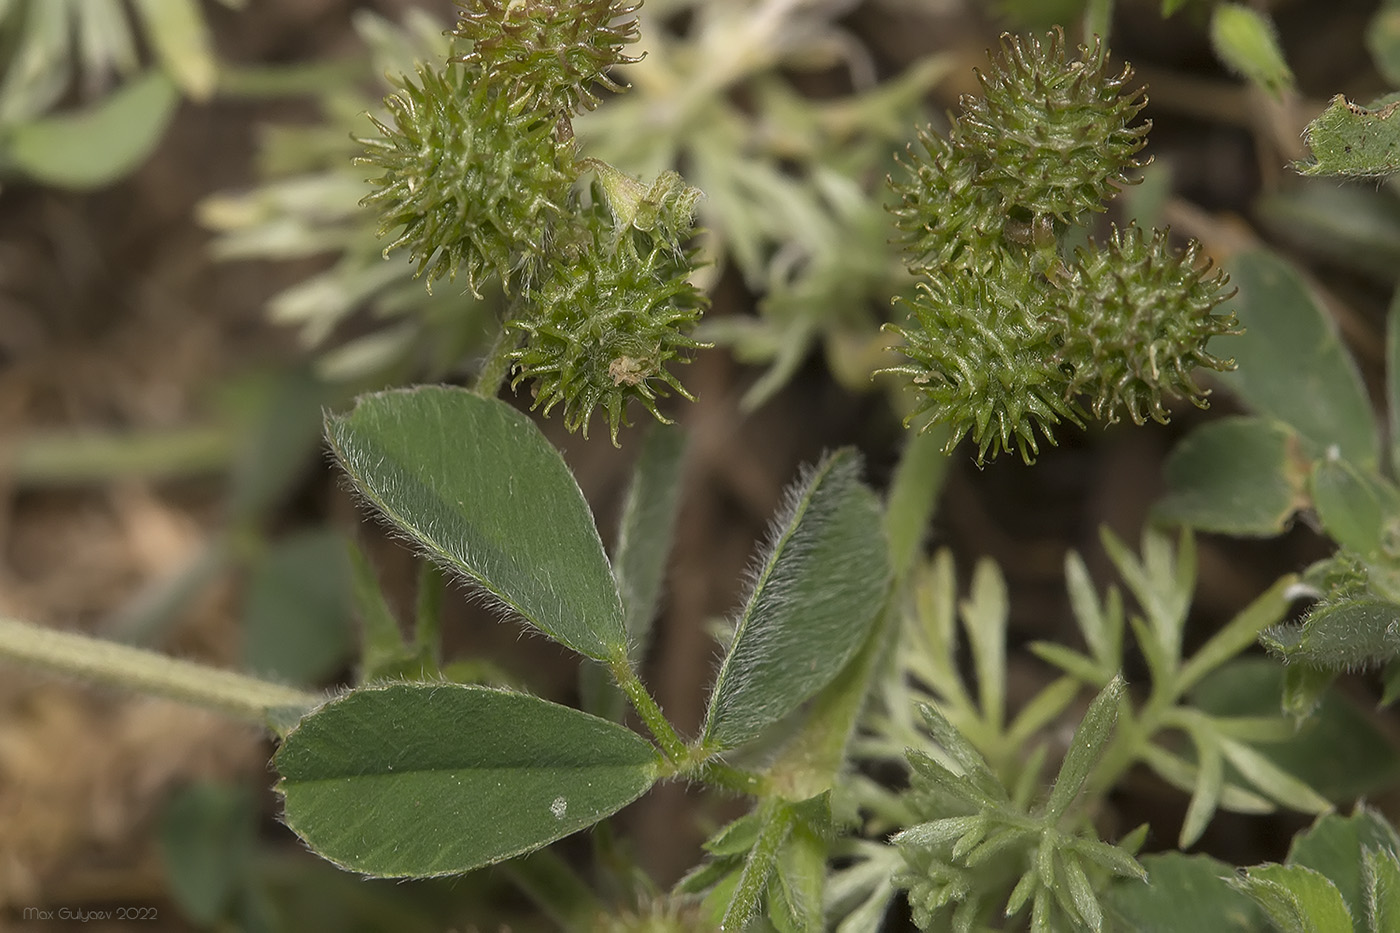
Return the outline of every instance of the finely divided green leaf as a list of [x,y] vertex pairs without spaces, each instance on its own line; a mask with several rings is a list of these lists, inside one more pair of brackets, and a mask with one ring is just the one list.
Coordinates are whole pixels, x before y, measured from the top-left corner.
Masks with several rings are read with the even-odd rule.
[[1250,409],[1291,425],[1311,447],[1304,454],[1316,459],[1335,446],[1340,456],[1365,469],[1377,468],[1379,443],[1369,399],[1354,362],[1339,340],[1334,323],[1290,262],[1266,250],[1247,250],[1236,255],[1229,265],[1232,281],[1240,290],[1232,306],[1246,332],[1231,342],[1238,369],[1218,376]]
[[319,854],[346,869],[384,877],[422,877],[461,873],[535,849],[591,825],[640,796],[654,782],[659,755],[650,744],[626,728],[532,696],[486,688],[440,683],[390,685],[357,689],[309,713],[289,735],[274,758],[285,803],[285,822]]
[[350,413],[327,418],[329,441],[359,490],[435,559],[470,577],[505,605],[560,642],[586,656],[605,661],[624,657],[627,643],[622,604],[587,503],[562,458],[528,417],[503,402],[451,387],[429,386],[363,396]]
[[1093,766],[1107,745],[1117,718],[1119,702],[1125,687],[1122,677],[1116,677],[1095,697],[1074,735],[1044,810],[1047,816],[1057,818],[1065,813],[1078,795]]
[[1308,125],[1304,132],[1304,139],[1313,156],[1311,161],[1294,163],[1294,168],[1302,174],[1362,177],[1384,176],[1400,171],[1400,117],[1396,116],[1400,103],[1391,102],[1372,109],[1354,104],[1341,95],[1335,95],[1325,110]]
[[705,723],[704,743],[714,749],[730,748],[747,742],[821,689],[854,655],[883,605],[890,575],[889,557],[878,499],[859,481],[860,461],[855,451],[847,450],[831,455],[790,492],[786,515],[774,527],[774,535],[738,624],[733,642],[716,679]]
[[1235,416],[1212,421],[1193,431],[1174,449],[1163,467],[1168,494],[1154,506],[1157,520],[1230,535],[1267,537],[1283,533],[1294,511],[1306,504],[1305,486],[1308,464],[1299,451],[1296,433],[1285,424],[1258,418]]

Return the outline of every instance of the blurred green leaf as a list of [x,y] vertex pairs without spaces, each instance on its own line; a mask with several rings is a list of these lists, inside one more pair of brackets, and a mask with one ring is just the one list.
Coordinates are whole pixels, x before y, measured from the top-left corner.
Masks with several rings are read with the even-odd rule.
[[1255,209],[1266,228],[1284,241],[1346,268],[1356,270],[1390,287],[1394,280],[1394,271],[1400,262],[1400,201],[1389,187],[1378,188],[1362,185],[1338,185],[1334,178],[1299,178],[1280,190],[1262,195],[1256,202]]
[[1382,4],[1368,24],[1365,35],[1366,44],[1376,68],[1392,86],[1400,86],[1400,5],[1390,0],[1383,0]]
[[657,424],[650,427],[643,442],[624,504],[613,563],[613,571],[622,600],[627,634],[635,656],[645,649],[651,624],[658,608],[679,505],[683,463],[687,439],[684,431]]
[[256,374],[234,388],[232,402],[241,408],[248,424],[247,431],[234,458],[228,493],[230,518],[234,525],[256,523],[283,498],[311,465],[315,453],[320,449],[323,407],[335,401],[340,392],[318,380],[305,365],[288,369]]
[[1305,455],[1316,460],[1335,446],[1341,457],[1367,470],[1378,468],[1379,446],[1372,407],[1355,365],[1337,335],[1335,325],[1291,263],[1268,251],[1254,250],[1238,253],[1228,266],[1234,283],[1240,288],[1233,306],[1246,333],[1231,342],[1238,368],[1217,377],[1252,410],[1292,426],[1310,446]]
[[134,170],[147,158],[161,138],[179,100],[174,84],[162,73],[153,71],[130,81],[99,102],[80,111],[39,118],[12,127],[0,150],[0,163],[7,164],[41,183],[80,190],[102,188]]
[[717,676],[705,720],[704,743],[720,750],[747,742],[824,687],[856,653],[884,603],[890,576],[889,556],[878,498],[860,482],[860,456],[848,448],[830,456],[789,490],[785,512],[772,526],[770,543],[737,626],[734,640]]
[[1211,43],[1216,55],[1232,70],[1276,96],[1293,87],[1294,78],[1280,48],[1274,24],[1266,14],[1238,3],[1226,2],[1217,5],[1213,10],[1210,26]]
[[1337,676],[1336,672],[1320,669],[1302,662],[1289,663],[1285,668],[1283,694],[1281,702],[1282,711],[1300,725],[1317,711],[1319,705]]
[[1295,432],[1285,424],[1252,417],[1235,416],[1209,422],[1191,432],[1172,452],[1163,467],[1168,493],[1154,505],[1154,517],[1160,521],[1236,536],[1272,536],[1284,532],[1293,513],[1307,502],[1305,487],[1309,465],[1301,456]]
[[967,635],[977,682],[979,705],[983,720],[996,732],[1002,732],[1006,691],[1006,631],[1009,608],[1005,579],[995,561],[985,557],[976,565],[968,597],[961,601],[959,608],[964,629]]
[[171,799],[160,818],[160,840],[166,880],[181,911],[191,920],[203,926],[211,926],[230,919],[236,894],[248,881],[257,829],[257,812],[251,795],[246,788],[210,783],[198,783],[183,789]]
[[1305,175],[1318,175],[1360,177],[1384,176],[1400,171],[1400,118],[1395,117],[1400,102],[1390,102],[1376,107],[1363,107],[1349,101],[1341,94],[1331,99],[1326,109],[1309,124],[1304,132],[1304,139],[1311,153],[1311,161],[1294,163],[1294,169]]
[[528,417],[499,400],[448,387],[427,386],[362,396],[351,412],[327,418],[327,433],[337,456],[365,497],[431,555],[471,579],[545,633],[583,655],[605,661],[624,659],[627,647],[622,605],[588,505],[562,458]]
[[348,546],[349,569],[351,574],[353,603],[361,625],[361,683],[381,680],[426,680],[436,671],[431,656],[414,645],[409,645],[388,603],[370,562],[359,546],[352,542]]
[[1206,856],[1189,856],[1172,852],[1142,857],[1141,863],[1148,876],[1147,883],[1133,879],[1118,880],[1110,887],[1106,899],[1107,914],[1120,921],[1121,928],[1139,933],[1180,933],[1185,930],[1218,933],[1267,933],[1269,928],[1261,911],[1247,896],[1231,887],[1226,880],[1234,874],[1233,867]]
[[299,533],[273,544],[253,568],[243,608],[244,665],[259,675],[301,686],[316,686],[344,666],[354,645],[351,624],[351,574],[342,537],[334,531],[317,531]]
[[285,822],[320,855],[349,870],[385,877],[425,877],[461,873],[532,850],[595,823],[640,796],[654,782],[658,754],[648,742],[621,726],[529,695],[435,682],[361,688],[337,698],[307,715],[285,740],[274,759],[285,801]]
[[1365,561],[1377,561],[1386,553],[1387,529],[1400,519],[1400,490],[1376,474],[1365,472],[1344,460],[1328,457],[1316,465],[1311,480],[1311,492],[1315,508],[1325,530],[1337,543]]

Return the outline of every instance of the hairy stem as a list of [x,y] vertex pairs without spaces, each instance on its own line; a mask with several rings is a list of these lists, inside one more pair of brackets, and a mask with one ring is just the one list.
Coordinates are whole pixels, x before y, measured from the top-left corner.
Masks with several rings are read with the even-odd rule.
[[320,695],[233,672],[184,661],[153,652],[72,633],[62,632],[15,620],[0,618],[0,659],[102,684],[182,701],[264,726],[271,711],[292,707],[309,708],[322,701]]
[[615,680],[662,749],[668,760],[674,765],[681,766],[689,758],[687,747],[630,665],[624,660],[609,664],[609,668]]
[[484,361],[473,389],[477,394],[487,397],[494,397],[498,395],[508,376],[510,368],[510,355],[517,347],[520,335],[518,331],[503,328],[497,336]]

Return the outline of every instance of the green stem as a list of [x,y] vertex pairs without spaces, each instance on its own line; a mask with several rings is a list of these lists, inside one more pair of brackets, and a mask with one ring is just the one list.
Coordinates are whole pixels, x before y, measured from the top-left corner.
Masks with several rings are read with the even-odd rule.
[[175,659],[161,654],[73,633],[62,632],[23,622],[0,618],[0,658],[109,686],[170,698],[210,709],[264,726],[271,711],[292,707],[306,709],[321,703],[322,696],[229,671]]
[[506,381],[510,368],[510,356],[517,346],[519,339],[519,332],[502,327],[484,361],[473,390],[476,394],[488,397],[495,397],[501,390]]
[[793,828],[794,814],[790,806],[773,799],[762,804],[763,822],[757,839],[750,851],[719,929],[725,933],[744,929],[753,918],[777,861],[778,855]]
[[101,482],[124,477],[156,478],[222,471],[227,469],[236,447],[236,432],[224,427],[194,427],[173,430],[114,432],[84,431],[32,434],[15,444],[10,452],[0,457],[0,470],[18,485],[67,485]]
[[897,580],[904,580],[922,554],[922,543],[947,474],[950,458],[942,452],[950,431],[946,425],[939,425],[924,431],[910,431],[895,471],[886,504],[885,525],[890,542],[891,558]]
[[430,560],[423,560],[419,571],[415,625],[415,642],[420,652],[426,652],[436,666],[441,664],[441,618],[444,587],[444,574],[441,568]]
[[552,850],[545,849],[505,862],[498,868],[550,918],[568,933],[589,933],[605,913],[604,907],[593,892],[568,863]]
[[1114,0],[1088,0],[1083,17],[1083,32],[1086,43],[1094,36],[1099,36],[1106,44],[1110,35],[1113,14]]
[[669,762],[678,767],[682,766],[689,757],[686,745],[628,663],[623,659],[609,664],[609,668],[615,680],[662,749]]

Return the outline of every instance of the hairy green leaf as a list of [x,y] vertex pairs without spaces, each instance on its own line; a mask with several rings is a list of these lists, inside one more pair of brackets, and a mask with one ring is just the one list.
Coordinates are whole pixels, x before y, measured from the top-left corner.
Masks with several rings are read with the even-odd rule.
[[1363,879],[1365,899],[1365,913],[1368,923],[1368,933],[1386,933],[1400,928],[1400,857],[1392,850],[1366,849],[1363,858]]
[[1367,915],[1368,887],[1365,860],[1366,852],[1384,853],[1393,859],[1400,855],[1400,836],[1381,813],[1362,804],[1349,816],[1330,814],[1320,817],[1311,827],[1295,836],[1289,851],[1288,863],[1311,869],[1327,877],[1335,886],[1355,919]]
[[1370,107],[1365,107],[1349,102],[1344,95],[1335,95],[1325,110],[1309,124],[1304,133],[1304,139],[1311,152],[1312,161],[1294,163],[1294,168],[1303,174],[1361,177],[1385,176],[1400,171],[1400,118],[1395,117],[1400,102],[1392,101]]
[[529,695],[452,683],[375,685],[353,691],[309,713],[287,737],[274,759],[285,801],[285,822],[319,854],[346,869],[384,877],[423,877],[461,873],[534,849],[595,823],[639,797],[654,782],[659,755],[647,741],[623,727]]
[[1262,908],[1276,928],[1286,933],[1340,933],[1352,930],[1352,918],[1338,890],[1324,875],[1305,867],[1268,864],[1246,869],[1244,874],[1231,882],[1236,888],[1252,897]]
[[857,651],[882,605],[890,575],[889,557],[878,499],[859,480],[860,458],[848,449],[828,457],[789,493],[785,514],[773,527],[772,539],[738,623],[733,643],[716,679],[705,722],[704,743],[714,749],[731,748],[753,739],[767,726],[786,716],[830,681]]
[[327,418],[327,431],[332,447],[360,492],[436,560],[472,579],[500,602],[560,642],[586,656],[603,661],[625,658],[627,642],[622,604],[587,503],[562,458],[528,417],[505,403],[449,387],[429,386],[363,396],[350,413]]
[[1400,606],[1385,600],[1362,598],[1341,600],[1313,610],[1302,623],[1275,626],[1261,634],[1261,642],[1271,651],[1288,661],[1302,661],[1326,670],[1342,670],[1390,659],[1400,653]]
[[1365,37],[1367,48],[1378,71],[1393,86],[1400,86],[1400,5],[1390,0],[1386,0],[1367,25]]

